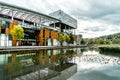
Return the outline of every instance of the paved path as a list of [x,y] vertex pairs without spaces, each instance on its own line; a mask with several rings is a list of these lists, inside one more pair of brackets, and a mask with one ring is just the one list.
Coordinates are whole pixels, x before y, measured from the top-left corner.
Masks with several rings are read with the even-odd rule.
[[86,45],[77,45],[75,46],[61,46],[63,47],[59,46],[19,46],[5,47],[0,47],[0,52],[11,52],[24,51],[38,50],[54,49],[63,49],[70,48],[74,48],[87,47]]

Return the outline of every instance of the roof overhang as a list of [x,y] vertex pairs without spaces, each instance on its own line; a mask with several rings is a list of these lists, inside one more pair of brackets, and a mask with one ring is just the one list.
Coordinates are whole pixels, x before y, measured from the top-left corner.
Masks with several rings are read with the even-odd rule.
[[6,3],[0,2],[0,14],[13,17],[14,18],[15,18],[28,21],[35,23],[42,23],[51,21],[51,23],[54,22],[58,22],[61,20],[52,17],[38,12],[23,8],[13,5],[11,5]]

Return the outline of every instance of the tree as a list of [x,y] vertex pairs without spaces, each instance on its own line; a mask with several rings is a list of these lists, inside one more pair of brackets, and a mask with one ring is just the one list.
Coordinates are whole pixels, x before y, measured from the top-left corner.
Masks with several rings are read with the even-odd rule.
[[70,37],[67,33],[65,36],[65,40],[68,44],[70,41]]
[[91,45],[95,44],[95,43],[94,39],[89,39],[89,40],[88,44]]
[[85,39],[82,39],[81,42],[81,44],[86,44],[86,43]]
[[24,38],[24,30],[21,26],[17,25],[14,25],[13,30],[12,28],[11,32],[13,39],[18,40]]
[[71,33],[70,35],[70,43],[73,44],[74,42],[74,37]]
[[11,31],[12,36],[14,37],[18,40],[24,38],[24,30],[21,26],[17,25],[14,25],[13,29]]
[[57,40],[59,41],[61,46],[62,46],[62,44],[65,39],[64,35],[63,35],[61,32],[58,36]]
[[21,62],[19,61],[21,60],[16,59],[16,60],[10,63],[8,63],[5,65],[5,69],[6,69],[9,75],[11,75],[11,77],[14,76],[18,75],[18,73],[19,75],[22,70],[23,66]]

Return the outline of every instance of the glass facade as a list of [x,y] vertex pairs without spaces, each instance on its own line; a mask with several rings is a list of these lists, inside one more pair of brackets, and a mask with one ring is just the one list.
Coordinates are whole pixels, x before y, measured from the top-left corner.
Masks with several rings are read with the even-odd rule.
[[7,34],[0,34],[0,46],[3,47],[8,46],[12,46],[12,42],[11,35]]

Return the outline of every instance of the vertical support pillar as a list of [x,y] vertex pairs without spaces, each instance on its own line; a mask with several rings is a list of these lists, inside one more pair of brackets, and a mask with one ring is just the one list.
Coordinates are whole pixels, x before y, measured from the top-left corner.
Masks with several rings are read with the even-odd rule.
[[35,26],[35,21],[34,23],[34,28]]
[[68,30],[70,33],[70,26]]
[[75,28],[74,30],[74,36],[75,34]]
[[54,46],[54,43],[53,45],[54,41],[54,38],[51,38],[52,42],[52,46]]
[[54,24],[54,28],[56,28],[55,23],[52,24]]
[[41,25],[42,21],[41,23],[42,17],[40,17],[40,19],[39,24],[41,28]]
[[2,26],[2,21],[0,19],[0,32],[1,34]]
[[22,21],[22,26],[24,26],[24,18]]
[[12,23],[14,21],[14,17],[13,10],[12,11],[12,18],[11,16]]
[[55,23],[55,21],[53,21],[54,28],[56,28]]
[[60,31],[61,33],[61,21],[59,24]]
[[65,33],[66,31],[66,24],[65,26]]

